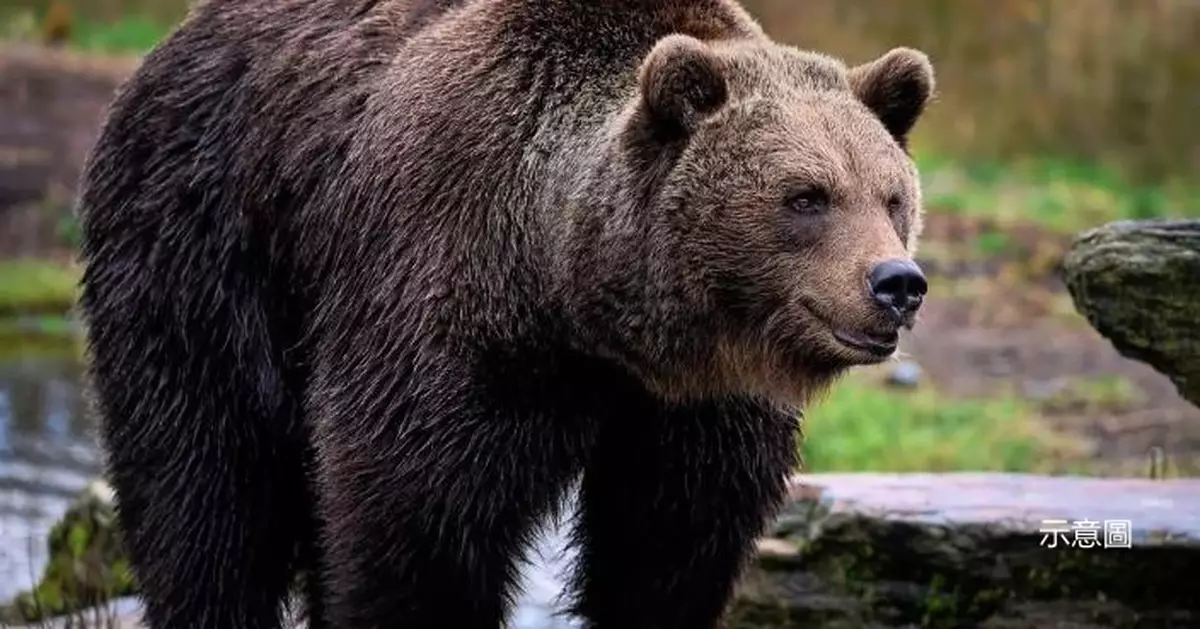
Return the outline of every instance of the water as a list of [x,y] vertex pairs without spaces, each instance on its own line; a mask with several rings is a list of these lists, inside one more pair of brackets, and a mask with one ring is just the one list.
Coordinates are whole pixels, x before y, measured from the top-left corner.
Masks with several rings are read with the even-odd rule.
[[74,361],[64,357],[23,355],[0,362],[0,600],[7,600],[18,590],[27,589],[44,559],[44,535],[78,492],[99,473],[100,461],[95,445],[93,428],[87,421],[78,387],[80,368]]
[[[44,536],[55,520],[63,514],[73,497],[101,472],[101,458],[96,446],[95,427],[86,412],[80,389],[81,366],[73,359],[61,356],[23,354],[0,361],[0,601],[8,601],[16,592],[29,588],[45,562]],[[512,629],[571,629],[577,625],[554,615],[555,600],[561,593],[561,576],[573,555],[564,549],[562,531],[552,527],[529,553],[530,565],[523,571],[524,591],[511,622]]]

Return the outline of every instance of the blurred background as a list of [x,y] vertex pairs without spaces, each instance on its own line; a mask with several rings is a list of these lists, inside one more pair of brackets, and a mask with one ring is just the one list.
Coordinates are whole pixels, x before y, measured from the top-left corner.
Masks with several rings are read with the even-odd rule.
[[[857,373],[809,412],[804,455],[809,471],[925,471],[976,470],[1126,476],[1200,476],[1200,411],[1182,400],[1168,379],[1142,364],[1123,358],[1076,313],[1060,279],[1060,262],[1074,234],[1115,219],[1200,216],[1200,1],[1195,0],[745,0],[774,37],[860,63],[902,44],[928,52],[938,72],[939,97],[919,126],[913,145],[923,175],[929,216],[919,259],[933,281],[932,298],[900,361]],[[69,313],[78,272],[71,262],[76,231],[69,212],[75,179],[112,91],[138,60],[186,11],[186,2],[173,0],[0,0],[0,521],[10,527],[42,525],[99,469],[90,420],[81,412],[79,335]]]

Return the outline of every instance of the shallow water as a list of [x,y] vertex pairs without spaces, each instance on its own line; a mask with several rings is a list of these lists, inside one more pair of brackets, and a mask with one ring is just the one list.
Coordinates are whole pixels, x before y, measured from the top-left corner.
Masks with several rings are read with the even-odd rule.
[[[64,512],[73,496],[101,471],[101,459],[95,441],[95,426],[89,419],[80,391],[81,366],[69,358],[33,355],[22,355],[0,361],[0,601],[9,600],[16,592],[29,587],[45,562],[44,539],[49,527]],[[561,532],[552,528],[529,553],[530,565],[523,571],[524,591],[512,620],[512,629],[568,629],[577,625],[554,615],[554,599],[561,593],[560,576],[571,556],[563,550]]]
[[6,600],[18,590],[28,588],[44,557],[44,536],[53,522],[65,509],[74,495],[99,472],[100,462],[91,425],[87,422],[78,388],[80,366],[71,360],[59,357],[23,355],[0,362],[0,600]]

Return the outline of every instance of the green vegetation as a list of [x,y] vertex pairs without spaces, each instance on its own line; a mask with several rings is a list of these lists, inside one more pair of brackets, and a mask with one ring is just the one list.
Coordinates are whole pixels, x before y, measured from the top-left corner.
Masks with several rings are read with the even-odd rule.
[[72,44],[82,50],[99,52],[140,53],[148,51],[156,45],[168,29],[164,26],[144,17],[131,15],[112,23],[104,23],[84,21],[77,22],[72,39]]
[[111,599],[134,594],[137,588],[115,526],[115,516],[110,497],[103,495],[108,489],[93,486],[86,489],[64,516],[51,530],[46,542],[48,563],[33,590],[21,593],[11,604],[0,606],[0,623],[30,623],[43,621],[51,617],[69,616],[77,622],[93,616],[85,610],[102,606]]
[[1070,467],[1074,446],[1043,427],[1036,407],[1013,396],[976,399],[957,399],[939,394],[934,388],[896,389],[883,387],[866,370],[853,374],[834,387],[827,398],[809,409],[805,421],[805,439],[802,448],[805,469],[814,472],[876,471],[889,472],[987,471],[1032,472],[1063,471],[1064,466]]
[[84,359],[85,348],[79,326],[72,320],[65,317],[46,316],[38,317],[0,318],[0,362],[35,357],[39,359]]
[[75,298],[78,276],[77,269],[64,264],[40,260],[0,261],[0,321],[23,315],[62,315],[69,311]]
[[8,11],[0,10],[0,21],[6,22],[5,26],[0,28],[0,39],[11,41],[37,42],[62,39],[68,47],[84,52],[106,54],[141,54],[149,51],[169,31],[170,26],[141,14],[127,14],[112,20],[97,20],[72,13],[62,12]]
[[[1113,220],[1200,216],[1200,188],[1179,182],[1137,185],[1111,170],[1046,158],[1001,164],[986,162],[963,162],[926,152],[916,155],[922,176],[925,200],[929,212],[971,215],[987,219],[1000,226],[1032,223],[1060,233],[1070,234]],[[1006,244],[1004,234],[993,232],[982,236],[977,245],[983,253],[999,253]]]
[[83,356],[78,327],[69,315],[77,295],[78,269],[72,266],[47,260],[0,261],[0,360],[27,355],[43,356],[70,353]]

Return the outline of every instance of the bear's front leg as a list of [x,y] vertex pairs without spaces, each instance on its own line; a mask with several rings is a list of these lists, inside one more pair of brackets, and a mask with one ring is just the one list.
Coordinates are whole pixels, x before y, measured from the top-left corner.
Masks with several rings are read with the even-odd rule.
[[615,409],[608,425],[603,426],[583,479],[575,540],[580,543],[580,561],[576,571],[574,612],[583,617],[591,629],[708,629],[718,625],[746,557],[784,496],[786,479],[796,463],[798,419],[750,401],[668,407],[646,402],[642,408]]
[[316,386],[313,411],[317,414],[318,479],[325,525],[326,618],[329,626],[362,629],[500,629],[507,615],[521,554],[533,536],[536,520],[556,505],[581,465],[577,434],[535,407],[499,395],[493,383],[473,382],[460,376],[465,361],[446,359],[427,373],[364,373],[335,359]]

